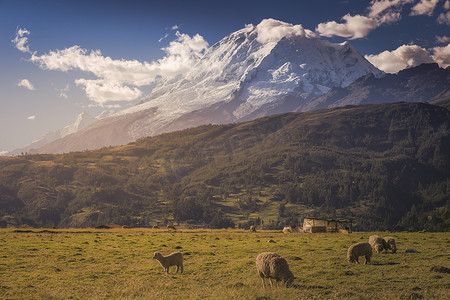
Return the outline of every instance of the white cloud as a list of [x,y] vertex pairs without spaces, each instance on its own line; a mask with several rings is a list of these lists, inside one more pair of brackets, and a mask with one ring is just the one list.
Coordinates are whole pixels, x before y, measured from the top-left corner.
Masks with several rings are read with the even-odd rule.
[[444,4],[444,9],[446,10],[450,10],[450,0],[446,0],[446,2]]
[[406,4],[414,2],[416,0],[372,0],[367,8],[368,12],[367,16],[359,15],[352,16],[348,14],[342,17],[343,22],[339,23],[335,21],[330,21],[325,23],[321,23],[316,27],[316,31],[322,36],[330,37],[337,36],[353,39],[365,38],[372,30],[384,24],[391,24],[400,20],[401,16],[400,9]]
[[344,38],[355,39],[362,38],[368,35],[371,30],[379,26],[379,22],[375,19],[359,15],[353,16],[348,14],[342,17],[343,23],[338,23],[334,21],[329,22],[325,23],[321,23],[317,26],[316,31],[322,36],[330,37],[335,36],[346,37]]
[[442,24],[449,26],[450,26],[450,12],[446,12],[448,13],[442,13],[438,16],[437,21],[437,23]]
[[392,51],[385,51],[379,54],[375,55],[365,55],[365,58],[375,66],[381,70],[388,73],[395,73],[408,67],[413,67],[419,65],[423,63],[432,63],[433,60],[429,52],[425,49],[419,46],[415,45],[403,45]]
[[31,90],[35,90],[34,86],[32,85],[30,81],[26,79],[21,79],[23,80],[20,80],[18,84],[17,85],[17,86],[27,88],[25,89]]
[[172,30],[176,30],[180,28],[179,27],[178,25],[175,25],[171,27]]
[[18,29],[16,32],[16,37],[11,41],[19,51],[26,53],[31,53],[29,47],[29,45],[27,45],[28,41],[28,37],[25,37],[31,33],[28,30],[24,29]]
[[413,7],[411,13],[412,16],[423,15],[431,16],[439,0],[422,0],[414,6]]
[[101,105],[105,104],[106,102],[117,101],[131,101],[136,99],[142,95],[142,93],[139,89],[115,83],[108,82],[103,80],[95,80],[77,79],[75,82],[77,86],[82,86],[86,93],[89,98],[94,101]]
[[440,47],[434,47],[433,50],[433,54],[432,56],[435,62],[437,62],[441,67],[446,68],[449,66],[450,66],[450,44],[446,45],[448,46]]
[[261,43],[272,42],[277,42],[285,37],[299,36],[312,38],[317,36],[311,31],[303,28],[302,25],[294,25],[280,21],[269,18],[262,21],[256,26],[257,37],[257,41]]
[[76,45],[62,50],[51,50],[47,54],[39,55],[32,53],[30,60],[45,70],[56,70],[65,72],[76,69],[93,74],[98,78],[94,80],[78,79],[75,83],[84,89],[89,98],[102,106],[109,101],[133,101],[143,94],[138,88],[153,83],[158,76],[167,77],[172,77],[190,70],[202,56],[209,44],[198,34],[192,37],[186,34],[176,32],[177,39],[171,42],[167,47],[162,49],[166,55],[160,60],[149,62],[140,62],[136,60],[112,59],[111,57],[103,56],[100,50],[93,50],[89,51]]
[[26,118],[29,120],[34,120],[37,118],[35,117],[37,116],[33,115]]
[[442,44],[446,44],[450,42],[450,37],[446,36],[436,36],[436,40],[437,42]]
[[405,4],[414,2],[416,0],[373,0],[369,3],[371,4],[368,8],[369,12],[368,16],[372,18],[376,17],[381,13],[385,11],[394,7],[397,7],[405,5]]

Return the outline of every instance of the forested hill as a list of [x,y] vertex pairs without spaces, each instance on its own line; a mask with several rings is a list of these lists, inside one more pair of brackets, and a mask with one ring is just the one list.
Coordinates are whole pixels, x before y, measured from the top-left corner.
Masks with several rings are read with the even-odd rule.
[[355,219],[357,230],[450,230],[450,111],[444,107],[423,103],[391,103],[384,104],[353,106],[302,113],[291,113],[267,117],[244,123],[225,125],[209,125],[142,139],[124,146],[58,155],[26,155],[0,158],[0,217],[3,225],[60,226],[93,226],[105,223],[115,223],[132,226],[147,226],[169,222],[180,222],[192,226],[207,225],[211,227],[245,226],[257,224],[270,229],[301,221],[303,216],[342,217]]

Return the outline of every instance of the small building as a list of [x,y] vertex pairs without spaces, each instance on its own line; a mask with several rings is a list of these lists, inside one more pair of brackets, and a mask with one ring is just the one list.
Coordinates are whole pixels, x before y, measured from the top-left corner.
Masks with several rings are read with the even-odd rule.
[[303,231],[307,233],[333,232],[350,233],[352,232],[352,221],[345,219],[323,219],[311,217],[305,217],[303,225]]

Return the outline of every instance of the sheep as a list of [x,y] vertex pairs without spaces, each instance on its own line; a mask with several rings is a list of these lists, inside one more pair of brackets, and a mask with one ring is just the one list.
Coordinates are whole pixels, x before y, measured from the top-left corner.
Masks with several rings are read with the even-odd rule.
[[290,226],[288,227],[284,227],[283,229],[283,233],[292,233],[293,231],[292,232],[292,227]]
[[347,260],[351,263],[359,263],[358,258],[360,256],[365,256],[365,264],[370,263],[370,261],[372,254],[372,249],[371,244],[363,242],[359,242],[361,243],[357,243],[350,246],[347,253]]
[[299,232],[299,229],[295,226],[287,226],[289,227],[284,227],[283,229],[283,233],[290,233]]
[[396,245],[395,239],[392,237],[384,237],[383,239],[385,242],[386,243],[385,248],[385,252],[387,252],[387,250],[391,250],[393,252],[391,253],[396,253],[397,250]]
[[155,252],[152,258],[158,260],[161,265],[165,270],[167,275],[168,273],[169,275],[169,267],[172,266],[177,266],[176,270],[176,274],[180,268],[180,273],[183,273],[183,254],[180,252],[175,252],[170,254],[166,256],[164,256],[159,252]]
[[288,287],[292,285],[292,283],[295,278],[293,274],[289,269],[288,263],[284,258],[277,254],[273,252],[264,252],[259,254],[256,258],[256,265],[257,271],[262,280],[263,288],[265,288],[264,278],[268,278],[271,286],[273,286],[272,279],[276,280],[278,286],[278,282],[281,281]]
[[152,228],[155,229],[159,229],[159,226],[155,225],[154,224]]
[[369,237],[369,243],[375,252],[378,253],[382,252],[382,250],[387,248],[387,244],[386,241],[381,238],[377,235],[373,235]]
[[252,225],[251,227],[250,225],[250,232],[256,232],[256,227]]
[[167,225],[167,229],[169,230],[173,230],[176,231],[176,228],[172,225]]

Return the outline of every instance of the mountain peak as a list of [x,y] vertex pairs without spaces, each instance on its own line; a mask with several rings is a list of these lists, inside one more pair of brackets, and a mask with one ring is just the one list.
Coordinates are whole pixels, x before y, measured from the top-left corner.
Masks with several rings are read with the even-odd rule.
[[[348,43],[335,44],[318,38],[315,33],[302,27],[273,19],[264,19],[257,25],[247,25],[243,28],[228,35],[205,51],[191,70],[182,76],[174,78],[162,78],[150,94],[137,105],[126,109],[89,127],[75,135],[76,141],[62,141],[61,145],[66,152],[68,145],[72,145],[69,150],[90,149],[94,146],[107,146],[132,141],[142,137],[209,123],[219,124],[247,120],[273,113],[286,112],[315,97],[324,94],[334,87],[345,87],[360,77],[370,73],[379,76],[383,73],[372,65]],[[58,143],[53,143],[51,149],[47,147],[44,151],[55,152]],[[115,137],[112,132],[123,132],[125,136]],[[114,126],[121,127],[114,130]]]

